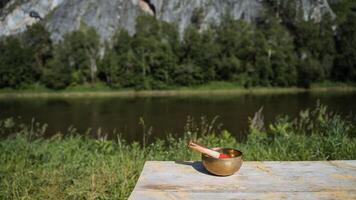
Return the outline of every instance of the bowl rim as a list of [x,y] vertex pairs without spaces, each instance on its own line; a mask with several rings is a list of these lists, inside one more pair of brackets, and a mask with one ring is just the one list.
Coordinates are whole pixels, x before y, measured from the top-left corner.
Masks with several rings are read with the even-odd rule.
[[227,149],[231,149],[235,151],[237,151],[241,154],[240,155],[235,157],[229,158],[215,158],[203,153],[202,152],[202,156],[206,157],[207,158],[215,159],[220,160],[225,160],[234,159],[241,158],[242,160],[243,156],[243,152],[235,148],[225,147],[213,147],[215,148],[210,148],[214,150]]

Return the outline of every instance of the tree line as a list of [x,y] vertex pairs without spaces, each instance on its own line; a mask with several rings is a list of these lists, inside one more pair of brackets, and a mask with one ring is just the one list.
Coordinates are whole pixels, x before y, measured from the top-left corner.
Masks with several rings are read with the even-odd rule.
[[52,42],[49,34],[40,22],[30,27],[27,31],[17,36],[9,36],[0,40],[0,88],[21,88],[33,84],[40,84],[52,89],[62,89],[74,85],[92,84],[103,82],[113,88],[162,89],[178,86],[189,86],[207,83],[213,81],[224,81],[235,82],[245,87],[262,86],[270,86],[287,87],[291,86],[308,87],[313,83],[325,81],[356,82],[356,13],[347,8],[348,12],[341,18],[334,19],[326,14],[320,22],[304,21],[291,9],[294,5],[284,5],[283,12],[276,11],[280,5],[274,4],[275,1],[268,1],[271,9],[260,19],[253,23],[232,19],[229,15],[224,16],[218,25],[214,24],[202,30],[201,9],[195,11],[191,19],[192,23],[181,36],[176,25],[161,21],[149,16],[141,16],[136,19],[136,34],[130,35],[126,30],[119,30],[114,36],[110,42],[102,43],[98,34],[94,29],[83,24],[79,30],[66,34],[61,42],[57,43]]

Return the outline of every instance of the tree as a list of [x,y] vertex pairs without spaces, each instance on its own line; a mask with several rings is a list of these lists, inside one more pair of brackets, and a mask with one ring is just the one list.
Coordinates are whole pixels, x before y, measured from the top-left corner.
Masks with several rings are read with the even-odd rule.
[[[264,36],[251,25],[241,20],[233,20],[230,16],[226,16],[217,28],[217,43],[219,46],[219,57],[220,61],[217,70],[220,79],[225,81],[225,78],[238,82],[246,87],[263,84],[268,84],[269,70],[268,62],[268,55],[266,48],[267,43]],[[231,75],[227,74],[231,69]],[[265,77],[263,81],[261,81],[261,77]]]
[[[41,23],[37,23],[27,28],[29,29],[27,29],[22,35],[21,40],[23,44],[27,48],[31,49],[34,58],[33,59],[34,63],[31,63],[33,69],[37,69],[38,70],[37,74],[39,75],[43,74],[44,67],[52,56],[52,42],[50,36],[50,34],[44,27]],[[38,80],[41,77],[37,77]]]
[[240,81],[241,76],[244,72],[243,66],[244,64],[241,58],[241,54],[239,53],[241,46],[241,41],[242,35],[249,37],[251,33],[247,29],[247,25],[242,22],[238,22],[234,20],[229,16],[225,16],[222,21],[220,25],[216,28],[217,30],[217,37],[216,42],[219,46],[219,60],[216,71],[217,71],[218,79],[221,80]]
[[318,54],[317,58],[322,66],[324,75],[326,79],[330,79],[333,66],[334,66],[335,55],[337,54],[336,50],[335,35],[334,27],[336,27],[336,21],[329,16],[330,15],[325,15],[320,23],[319,28],[319,40],[321,44],[317,50]]
[[335,13],[337,17],[338,24],[343,24],[347,19],[350,14],[352,14],[353,10],[355,10],[356,6],[356,1],[352,0],[340,0],[332,2],[329,3],[332,9]]
[[298,2],[295,0],[266,0],[265,3],[267,8],[265,13],[263,17],[264,21],[271,19],[269,18],[275,19],[290,31],[294,32],[296,24],[297,21],[302,20],[303,14],[303,10],[299,8],[298,10]]
[[262,80],[261,85],[266,85],[266,83],[275,86],[291,86],[296,84],[297,80],[297,59],[296,55],[294,51],[294,46],[293,39],[286,28],[281,25],[276,18],[271,18],[260,26],[260,31],[261,30],[263,34],[260,38],[264,37],[267,42],[263,49],[267,54],[267,62],[266,59],[266,54],[262,53],[259,59],[264,58],[259,65],[266,66],[258,71],[262,74],[258,77]]
[[41,80],[47,87],[55,89],[62,89],[71,84],[82,84],[95,82],[97,69],[96,64],[98,56],[100,40],[98,35],[95,30],[84,25],[82,25],[80,29],[65,35],[63,41],[62,41],[54,46],[53,56],[46,64]]
[[33,57],[32,50],[23,46],[20,40],[14,36],[10,36],[0,41],[0,88],[8,87],[15,88],[19,88],[19,87],[34,83],[36,80],[38,70],[30,65],[33,61]]
[[74,84],[93,83],[95,82],[97,70],[97,66],[96,63],[98,59],[98,54],[100,46],[100,38],[95,29],[88,27],[84,24],[82,24],[81,28],[64,36],[64,41],[60,44],[64,47],[59,49],[68,52],[67,57],[62,64],[72,67],[74,69],[72,75],[72,81]]
[[333,29],[332,31],[333,22],[329,16],[324,16],[322,21],[320,23],[316,23],[312,21],[300,21],[297,23],[295,35],[295,42],[296,50],[301,58],[301,62],[306,61],[305,57],[308,56],[313,57],[308,60],[314,60],[314,62],[319,62],[317,66],[321,68],[316,71],[320,72],[313,81],[320,81],[324,80],[330,76],[331,70],[333,64],[335,52],[335,47]]
[[54,57],[48,61],[42,75],[41,82],[48,88],[57,90],[62,89],[64,89],[71,84],[71,74],[73,70],[70,66],[65,64],[66,62],[66,55],[61,52],[64,50],[59,50],[59,49],[64,47],[62,47],[58,45],[56,49],[54,53]]
[[338,32],[337,45],[337,52],[338,52],[334,68],[333,69],[333,75],[334,79],[341,81],[351,81],[356,82],[356,47],[355,49],[356,43],[356,13],[350,13],[347,17],[346,21],[341,25]]
[[0,10],[5,7],[10,0],[3,0],[1,1],[0,2]]
[[115,88],[128,87],[135,87],[137,80],[136,76],[138,67],[137,64],[137,60],[135,56],[131,47],[132,45],[132,39],[128,32],[124,30],[120,30],[114,35],[112,43],[112,47],[108,50],[103,59],[100,63],[99,68],[99,74],[101,74],[105,82],[110,86]]
[[320,74],[322,74],[322,67],[319,61],[311,56],[308,56],[308,54],[305,58],[300,60],[298,66],[298,86],[306,88],[309,88],[311,84],[312,83],[316,81],[320,81]]
[[199,84],[203,82],[204,78],[202,75],[202,67],[198,64],[202,64],[198,60],[202,58],[202,38],[196,27],[192,26],[188,26],[184,33],[183,39],[181,43],[180,48],[179,63],[174,70],[174,80],[176,84],[186,86]]
[[200,68],[195,65],[189,64],[190,63],[186,64],[182,64],[177,66],[174,72],[174,76],[173,77],[174,83],[183,86],[190,86],[200,84],[202,79],[203,79],[201,71],[201,68]]
[[145,15],[137,17],[136,30],[136,35],[130,36],[127,31],[121,30],[115,34],[110,51],[105,55],[103,60],[100,64],[100,74],[111,87],[134,87],[137,89],[155,89],[164,88],[173,84],[173,80],[172,76],[176,65],[178,61],[179,47],[179,35],[175,25],[159,21],[150,16]]
[[[327,14],[323,15],[321,21],[317,22],[310,19],[306,22],[303,16],[304,11],[297,6],[297,2],[294,0],[287,0],[283,1],[279,0],[266,0],[269,9],[264,17],[265,21],[275,18],[285,27],[288,29],[294,39],[295,52],[298,54],[298,66],[301,67],[297,70],[303,74],[307,71],[312,72],[313,76],[308,76],[314,80],[299,81],[299,82],[310,83],[317,81],[322,81],[330,77],[331,69],[333,65],[335,52],[334,34],[333,27],[335,24],[335,20]],[[311,62],[314,68],[310,69],[306,69],[305,66],[311,66]],[[297,76],[301,78],[305,76],[299,75]],[[321,69],[316,69],[317,66]]]
[[215,41],[216,36],[214,30],[210,29],[205,30],[199,33],[198,29],[193,26],[189,26],[186,31],[182,43],[182,50],[183,54],[181,56],[181,63],[187,66],[195,66],[199,68],[202,74],[202,82],[207,82],[216,79],[216,70],[215,70],[217,62],[218,50],[219,52],[218,46]]
[[220,59],[217,65],[218,65],[217,71],[219,78],[219,80],[231,81],[239,79],[238,78],[238,76],[242,71],[241,61],[235,56],[234,55],[232,56],[228,56],[230,57],[225,56]]
[[142,79],[141,84],[137,87],[142,88],[163,88],[173,83],[171,76],[177,62],[177,58],[174,51],[177,47],[178,41],[177,30],[174,25],[170,26],[167,23],[158,21],[150,16],[142,16],[137,19],[136,30],[137,31],[133,38],[132,44],[132,48],[138,63],[139,70],[142,71],[137,75]]

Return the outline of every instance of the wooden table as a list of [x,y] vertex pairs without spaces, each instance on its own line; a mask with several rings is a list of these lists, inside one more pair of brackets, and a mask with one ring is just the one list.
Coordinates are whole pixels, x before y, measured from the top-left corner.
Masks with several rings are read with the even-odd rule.
[[131,200],[149,200],[174,199],[185,200],[189,199],[200,200],[212,199],[216,200],[237,199],[324,199],[356,200],[356,160],[352,161],[316,161],[310,162],[306,161],[298,162],[244,162],[240,171],[234,175],[227,177],[220,177],[211,175],[206,171],[200,162],[172,162],[150,161],[146,162],[144,168],[133,192],[130,197]]

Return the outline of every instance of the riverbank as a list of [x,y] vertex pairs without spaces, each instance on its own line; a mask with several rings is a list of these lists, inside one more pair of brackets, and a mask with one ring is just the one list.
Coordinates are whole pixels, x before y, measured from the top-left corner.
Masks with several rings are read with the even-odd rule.
[[57,135],[44,140],[42,136],[46,131],[46,126],[37,123],[27,124],[18,124],[12,120],[0,121],[0,158],[2,162],[0,166],[0,199],[127,199],[135,185],[146,160],[200,160],[200,155],[187,149],[186,144],[187,140],[191,138],[210,147],[232,147],[240,149],[244,154],[244,160],[323,160],[356,159],[356,127],[353,122],[336,114],[329,113],[325,107],[319,106],[315,110],[303,111],[297,119],[279,118],[265,130],[257,128],[256,123],[250,123],[249,135],[246,141],[237,141],[229,131],[222,131],[210,126],[203,126],[198,129],[186,130],[183,137],[178,138],[168,135],[165,140],[155,140],[152,144],[141,145],[137,142],[127,143],[118,136],[116,140],[106,140],[104,136],[99,136],[95,138],[79,134],[75,129],[69,129],[65,135]]
[[169,88],[162,90],[145,90],[123,89],[112,89],[102,84],[78,86],[70,87],[64,90],[55,91],[47,89],[41,86],[36,85],[26,88],[17,90],[11,89],[0,89],[0,98],[10,98],[33,97],[45,97],[43,98],[52,97],[157,97],[172,96],[217,95],[240,94],[276,94],[310,92],[345,92],[356,91],[356,85],[352,84],[336,83],[321,83],[312,85],[309,89],[294,87],[285,88],[281,87],[261,87],[245,88],[237,84],[229,82],[214,82],[207,84],[198,86]]

